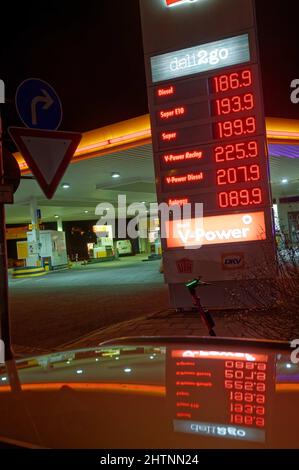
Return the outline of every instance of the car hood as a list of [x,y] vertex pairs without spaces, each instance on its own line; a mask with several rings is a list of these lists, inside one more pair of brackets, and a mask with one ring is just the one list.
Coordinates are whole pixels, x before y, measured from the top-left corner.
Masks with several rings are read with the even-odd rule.
[[291,351],[289,344],[243,340],[204,338],[169,338],[130,338],[118,340],[92,348],[66,351],[15,361],[8,361],[0,370],[0,434],[2,442],[14,443],[34,447],[67,448],[254,448],[298,447],[299,375],[298,366],[291,361]]

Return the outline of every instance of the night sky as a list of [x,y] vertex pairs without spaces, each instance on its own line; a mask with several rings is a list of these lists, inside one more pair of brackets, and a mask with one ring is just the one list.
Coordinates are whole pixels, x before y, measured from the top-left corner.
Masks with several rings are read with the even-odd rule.
[[[5,125],[21,125],[14,109],[13,101],[16,88],[21,81],[30,77],[38,77],[46,80],[54,87],[60,96],[64,107],[64,116],[61,129],[69,130],[84,131],[144,114],[148,112],[138,0],[91,0],[76,2],[48,1],[23,2],[11,1],[5,7],[1,6],[0,76],[6,83],[7,98],[12,101],[4,109]],[[257,6],[266,113],[269,116],[281,116],[299,119],[299,104],[295,105],[290,102],[290,82],[295,78],[299,78],[299,3],[295,0],[257,0]]]

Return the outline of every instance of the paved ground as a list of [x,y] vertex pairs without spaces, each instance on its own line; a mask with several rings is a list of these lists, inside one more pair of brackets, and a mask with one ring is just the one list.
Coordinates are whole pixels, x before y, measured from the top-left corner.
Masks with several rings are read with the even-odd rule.
[[[38,278],[10,281],[10,289],[13,342],[17,353],[25,355],[53,349],[69,349],[73,347],[94,346],[106,340],[125,336],[190,335],[207,335],[196,312],[178,313],[168,309],[168,293],[163,281],[163,277],[159,272],[159,262],[143,262],[144,256],[134,258],[123,258],[118,261],[84,267],[78,266],[69,271],[51,274]],[[291,340],[299,337],[299,308],[297,313],[257,312],[219,312],[213,314],[216,324],[217,335],[228,337],[241,337]]]
[[[198,316],[196,312],[178,313],[172,310],[167,310],[142,318],[126,321],[110,327],[101,329],[94,333],[81,338],[75,342],[63,345],[63,349],[68,349],[84,347],[95,346],[105,341],[122,337],[143,336],[206,336],[207,332]],[[228,337],[253,338],[290,341],[299,337],[299,315],[294,316],[277,314],[273,314],[273,312],[256,313],[242,312],[214,312],[213,315],[216,325],[215,329],[217,336]]]
[[43,348],[53,348],[65,342],[74,341],[79,337],[97,329],[166,309],[168,305],[168,297],[167,290],[163,282],[163,277],[159,272],[159,261],[143,262],[144,256],[131,258],[123,258],[115,262],[97,264],[85,267],[78,266],[68,271],[50,274],[37,278],[10,280],[10,294],[13,343],[20,346]]

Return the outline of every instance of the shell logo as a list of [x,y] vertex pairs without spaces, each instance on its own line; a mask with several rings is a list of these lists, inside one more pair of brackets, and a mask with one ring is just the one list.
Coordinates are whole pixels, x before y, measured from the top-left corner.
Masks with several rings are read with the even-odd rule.
[[185,258],[182,259],[178,260],[177,259],[176,264],[178,273],[182,274],[186,273],[191,274],[193,271],[194,263],[192,260]]
[[193,3],[199,1],[197,0],[166,0],[166,4],[168,7],[172,7],[177,6],[184,3]]

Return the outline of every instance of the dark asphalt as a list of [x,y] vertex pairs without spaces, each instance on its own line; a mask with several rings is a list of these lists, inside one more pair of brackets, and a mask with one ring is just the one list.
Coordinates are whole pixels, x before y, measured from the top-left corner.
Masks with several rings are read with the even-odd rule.
[[72,341],[97,329],[115,324],[119,322],[136,318],[168,308],[168,293],[161,274],[159,272],[159,261],[142,262],[143,257],[122,258],[118,261],[77,268],[58,273],[52,273],[42,277],[10,281],[10,296],[12,331],[12,342],[17,345],[40,348],[53,348],[67,342]]

